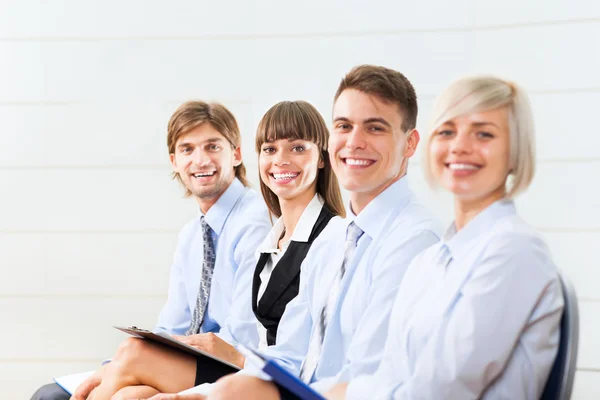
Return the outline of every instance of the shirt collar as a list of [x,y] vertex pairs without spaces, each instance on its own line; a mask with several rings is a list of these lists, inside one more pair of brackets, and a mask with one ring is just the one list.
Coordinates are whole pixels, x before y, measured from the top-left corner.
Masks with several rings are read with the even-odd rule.
[[384,227],[383,223],[394,210],[403,209],[414,195],[408,186],[408,182],[405,176],[392,184],[376,197],[356,216],[349,207],[349,213],[348,224],[354,220],[355,224],[363,230],[371,238],[376,239],[381,233]]
[[[290,240],[297,242],[308,242],[314,226],[320,214],[324,201],[317,193],[309,203],[303,212],[297,224]],[[259,248],[259,252],[264,253],[271,253],[279,251],[278,248],[278,243],[283,232],[284,226],[283,219],[280,217],[272,228],[267,236],[263,241]]]
[[444,235],[440,243],[446,246],[453,258],[459,258],[468,251],[477,240],[487,233],[493,230],[494,224],[503,217],[516,214],[516,209],[513,200],[500,200],[493,203],[474,217],[471,221],[458,232],[454,221]]
[[233,181],[229,186],[205,215],[200,210],[199,214],[205,216],[206,222],[218,237],[221,233],[226,220],[229,215],[238,201],[243,195],[245,192],[245,188],[241,182],[235,177]]

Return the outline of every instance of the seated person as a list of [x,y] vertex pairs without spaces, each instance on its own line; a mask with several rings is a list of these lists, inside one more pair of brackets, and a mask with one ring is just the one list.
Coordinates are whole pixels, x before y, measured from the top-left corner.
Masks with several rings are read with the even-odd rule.
[[[262,194],[272,215],[278,219],[258,250],[260,254],[254,273],[252,294],[248,293],[246,307],[255,313],[259,348],[264,348],[275,343],[279,322],[288,302],[298,295],[300,280],[300,267],[312,244],[334,216],[346,216],[337,180],[332,171],[327,149],[329,133],[326,123],[315,107],[303,101],[277,103],[265,115],[259,123],[256,140]],[[197,360],[192,356],[144,341],[137,341],[137,345],[122,349],[103,372],[103,381],[93,394],[94,399],[110,399],[115,393],[125,398],[146,395],[149,387],[157,391],[180,391],[202,383],[214,382],[215,366],[203,359]],[[228,344],[216,338],[209,351],[243,368],[244,357]],[[104,381],[110,382],[110,390],[104,391]],[[218,351],[219,346],[225,348],[227,352]],[[190,345],[195,345],[194,340],[187,340]]]
[[[247,306],[255,263],[255,252],[270,228],[267,210],[260,196],[248,187],[240,146],[241,138],[237,123],[230,111],[220,104],[210,104],[199,101],[191,101],[181,105],[171,117],[168,127],[167,143],[174,175],[185,187],[187,196],[194,197],[199,207],[199,215],[187,224],[180,232],[171,272],[168,299],[160,314],[156,330],[178,335],[190,334],[207,345],[217,336],[231,343],[258,343],[254,316]],[[69,394],[54,383],[41,388],[33,395],[32,400],[60,400],[69,398]],[[105,366],[83,386],[91,388],[99,383]],[[120,350],[137,347],[141,340],[131,338],[125,341]],[[149,396],[157,391],[148,389],[143,392]]]
[[[326,396],[331,399],[540,399],[558,350],[563,300],[559,279],[548,249],[536,231],[518,216],[512,199],[530,185],[534,171],[534,131],[529,102],[524,92],[512,83],[489,77],[473,77],[457,81],[440,96],[434,109],[432,134],[429,140],[425,168],[430,179],[454,195],[455,219],[441,242],[422,252],[410,265],[399,290],[392,313],[384,358],[375,374],[361,376],[336,386]],[[277,399],[277,393],[271,384],[249,377],[233,382],[219,381],[207,399]]]

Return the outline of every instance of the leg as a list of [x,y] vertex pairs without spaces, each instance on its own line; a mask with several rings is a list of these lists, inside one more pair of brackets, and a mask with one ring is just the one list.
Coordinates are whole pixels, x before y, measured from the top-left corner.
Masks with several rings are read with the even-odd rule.
[[41,387],[37,390],[31,398],[31,400],[69,400],[70,396],[66,391],[56,384],[52,383],[53,384],[48,384]]
[[155,395],[159,394],[159,391],[151,387],[147,386],[130,386],[119,390],[112,398],[111,400],[120,400],[143,399],[147,399]]
[[121,389],[130,386],[149,386],[162,393],[176,393],[194,386],[196,374],[196,359],[190,355],[167,348],[141,339],[130,338],[121,345],[113,361],[105,366],[105,370],[102,377],[102,382],[94,391],[90,397],[95,400],[108,400]]
[[221,379],[215,384],[207,399],[230,400],[244,399],[247,400],[281,400],[279,391],[273,383],[265,381],[255,377],[241,374],[234,374]]

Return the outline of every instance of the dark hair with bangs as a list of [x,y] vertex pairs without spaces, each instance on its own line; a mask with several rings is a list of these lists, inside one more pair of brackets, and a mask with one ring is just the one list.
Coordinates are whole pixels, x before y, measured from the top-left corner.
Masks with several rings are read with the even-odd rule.
[[[316,192],[324,199],[324,204],[333,214],[345,217],[345,210],[337,179],[333,173],[327,149],[329,136],[329,131],[323,118],[316,108],[306,101],[284,101],[276,104],[269,109],[258,124],[255,145],[256,152],[260,156],[261,147],[265,143],[283,139],[292,140],[304,140],[314,143],[319,149],[321,159],[325,166],[317,171]],[[278,196],[261,180],[260,185],[261,191],[270,213],[278,218],[282,215]]]

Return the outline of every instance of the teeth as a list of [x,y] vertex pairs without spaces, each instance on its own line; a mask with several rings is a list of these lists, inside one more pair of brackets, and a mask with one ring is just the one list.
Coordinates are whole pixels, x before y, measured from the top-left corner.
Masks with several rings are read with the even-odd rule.
[[471,164],[453,163],[448,165],[451,170],[476,170],[479,168],[476,166]]
[[298,177],[298,173],[284,173],[282,174],[273,174],[273,177],[277,180],[291,179],[296,177],[297,175]]
[[346,158],[346,164],[351,165],[362,166],[366,166],[371,164],[371,161],[369,160],[356,159]]
[[214,175],[215,171],[213,171],[211,172],[198,173],[192,175],[197,178],[200,177],[205,177]]

